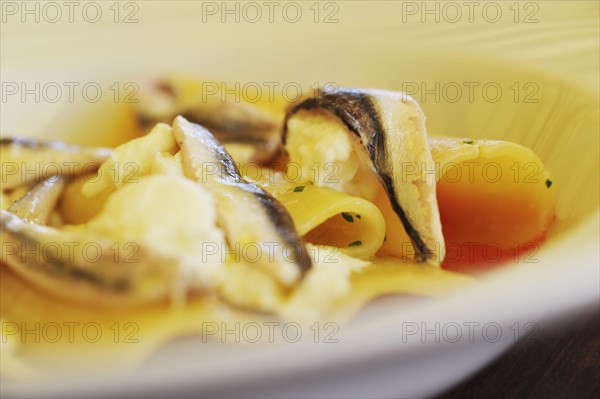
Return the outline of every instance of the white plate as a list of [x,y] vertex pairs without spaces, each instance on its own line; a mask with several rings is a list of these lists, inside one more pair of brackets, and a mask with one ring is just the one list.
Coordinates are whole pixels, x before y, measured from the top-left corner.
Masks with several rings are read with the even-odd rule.
[[[252,24],[253,10],[239,3],[239,22],[229,13],[221,23],[221,2],[192,2],[140,1],[119,4],[118,22],[111,1],[77,6],[70,24],[67,6],[57,2],[62,18],[54,24],[55,11],[38,3],[40,22],[20,9],[22,3],[3,2],[1,65],[3,87],[1,133],[67,139],[87,143],[111,142],[101,134],[104,124],[81,125],[81,115],[95,115],[103,111],[109,120],[114,110],[111,86],[135,80],[139,73],[174,71],[268,88],[268,82],[307,88],[314,83],[410,90],[426,111],[429,133],[514,140],[534,149],[552,172],[558,189],[558,220],[545,246],[536,255],[536,263],[508,267],[483,279],[476,287],[439,300],[411,303],[394,296],[377,300],[336,336],[338,343],[251,345],[202,344],[200,337],[180,340],[162,349],[141,368],[114,376],[93,375],[49,382],[24,384],[3,380],[3,396],[182,396],[203,393],[210,396],[335,397],[409,397],[433,395],[473,373],[510,346],[529,324],[561,319],[573,311],[597,306],[599,296],[598,213],[598,2],[560,2],[496,3],[476,6],[471,23],[468,7],[456,2],[461,18],[446,3],[428,2],[440,15],[426,13],[421,2],[324,2],[317,5],[320,12],[316,22],[313,2],[297,2],[283,14],[284,2],[275,8],[272,24],[268,19],[268,8],[256,2],[264,15],[260,21]],[[65,90],[65,82],[94,83],[103,88],[102,102],[87,102],[77,90],[71,103],[66,90],[55,104],[52,92],[42,93],[38,103],[33,95],[9,94],[24,81],[28,85],[56,83]],[[482,89],[500,87],[503,93],[498,100]],[[466,87],[474,82],[478,84],[471,101]],[[295,8],[303,11],[298,23],[291,23]],[[439,341],[424,329],[435,329],[439,322]],[[457,102],[451,88],[464,88]],[[96,18],[96,7],[103,11],[97,23],[87,22]],[[453,344],[456,329],[463,337]],[[324,24],[325,15],[338,21]],[[122,22],[129,15],[138,22]],[[434,87],[434,95],[423,91]]]

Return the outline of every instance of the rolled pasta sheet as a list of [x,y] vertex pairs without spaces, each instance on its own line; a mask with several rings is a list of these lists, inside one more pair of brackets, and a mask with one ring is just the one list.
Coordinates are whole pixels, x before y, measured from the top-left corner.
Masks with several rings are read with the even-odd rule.
[[308,242],[321,245],[328,245],[340,248],[344,253],[353,257],[365,259],[373,256],[382,245],[385,235],[385,221],[379,209],[370,201],[338,191],[324,187],[320,187],[310,183],[292,183],[281,180],[280,182],[266,185],[263,187],[281,202],[291,215],[298,232]]
[[[327,186],[371,200],[373,196],[364,191],[364,186],[376,188],[378,182],[384,187],[392,207],[410,237],[415,249],[415,260],[439,265],[444,256],[445,251],[435,192],[435,178],[425,172],[434,168],[428,143],[424,115],[416,101],[402,93],[379,90],[341,89],[333,92],[324,90],[315,97],[309,97],[288,109],[284,126],[283,140],[291,163],[300,165],[301,169],[316,185]],[[333,179],[312,176],[308,172],[319,164],[322,170],[335,165],[338,172]],[[405,165],[411,165],[415,172],[410,176],[401,174]]]
[[[539,242],[543,240],[554,218],[555,210],[555,187],[541,160],[529,149],[511,142],[452,138],[430,138],[430,144],[436,168],[437,194],[443,231],[447,247],[447,254],[444,264],[446,268],[468,271],[470,265],[494,264],[513,258],[518,259],[518,253],[525,251],[535,251]],[[400,225],[394,225],[394,221],[387,218],[389,211],[379,196],[374,201],[380,208],[387,222],[387,239],[379,253],[404,257],[412,257],[408,240]]]

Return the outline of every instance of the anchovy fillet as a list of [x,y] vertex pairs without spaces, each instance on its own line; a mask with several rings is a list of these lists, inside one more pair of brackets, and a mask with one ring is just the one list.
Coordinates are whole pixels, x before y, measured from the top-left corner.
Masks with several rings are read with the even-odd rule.
[[108,238],[90,234],[81,230],[66,231],[45,226],[48,215],[55,205],[64,185],[63,179],[53,178],[40,183],[8,209],[0,211],[0,221],[2,244],[2,262],[6,264],[18,274],[38,287],[57,296],[99,306],[124,306],[133,305],[165,297],[170,293],[175,276],[175,268],[167,259],[163,259],[137,244],[129,243],[129,250],[124,250],[124,243],[116,243]]
[[[2,261],[21,276],[43,290],[60,297],[97,306],[132,306],[167,297],[171,293],[176,272],[176,266],[167,259],[162,259],[151,251],[137,244],[130,250],[124,251],[122,243],[116,243],[107,237],[84,235],[26,222],[10,212],[2,210],[0,220],[3,244]],[[120,250],[116,250],[116,245],[120,245]]]
[[54,208],[58,199],[61,194],[65,184],[63,179],[59,177],[53,177],[38,184],[24,196],[13,203],[7,210],[19,217],[24,221],[38,224],[39,225],[45,225],[49,215]]
[[249,245],[260,246],[263,256],[256,260],[257,265],[272,275],[282,284],[289,287],[297,283],[311,266],[312,261],[302,240],[298,234],[291,218],[286,209],[273,197],[257,185],[246,182],[242,177],[232,159],[215,137],[206,129],[199,125],[191,123],[179,115],[173,123],[173,134],[181,148],[184,171],[187,177],[199,182],[215,196],[219,220],[226,234],[230,247],[242,250]]
[[[343,123],[351,133],[358,137],[370,161],[370,166],[382,184],[389,198],[392,207],[402,223],[413,244],[416,261],[439,264],[443,258],[444,243],[435,193],[435,176],[422,175],[412,181],[405,174],[401,165],[405,162],[412,162],[421,170],[435,171],[427,139],[424,122],[424,115],[416,102],[406,94],[377,90],[338,89],[334,92],[320,91],[314,97],[308,98],[290,107],[286,115],[283,130],[284,144],[288,133],[288,121],[302,110],[326,110]],[[414,146],[414,151],[400,151],[401,146]],[[417,187],[419,195],[410,194]]]
[[182,101],[180,91],[185,90],[176,83],[165,79],[151,81],[141,87],[140,100],[137,106],[137,117],[142,128],[151,127],[160,122],[169,123],[179,115],[194,123],[200,124],[210,131],[221,143],[236,143],[249,145],[254,148],[253,162],[262,162],[274,157],[280,148],[280,121],[252,104],[238,101],[224,101],[219,97],[204,95],[205,99],[199,98],[193,103]]

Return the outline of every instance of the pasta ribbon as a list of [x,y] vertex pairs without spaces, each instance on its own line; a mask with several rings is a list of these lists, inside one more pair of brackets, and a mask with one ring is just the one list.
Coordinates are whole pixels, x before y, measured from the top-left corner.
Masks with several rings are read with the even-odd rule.
[[[461,139],[457,138],[430,138],[430,144],[436,168],[437,188],[437,197],[447,251],[444,267],[454,270],[466,270],[468,263],[479,270],[482,264],[493,265],[533,246],[543,239],[554,218],[555,187],[541,160],[530,150],[515,143],[503,141]],[[408,258],[412,256],[408,238],[402,229],[402,225],[389,217],[391,212],[384,199],[381,191],[374,201],[386,219],[387,239],[378,254]]]
[[303,184],[296,184],[281,180],[277,183],[269,184],[263,187],[279,200],[289,212],[300,235],[304,236],[305,240],[314,244],[329,245],[337,247],[348,255],[358,258],[368,258],[374,255],[384,241],[385,235],[385,221],[380,211],[374,204],[367,200],[325,187],[320,187],[309,183]]

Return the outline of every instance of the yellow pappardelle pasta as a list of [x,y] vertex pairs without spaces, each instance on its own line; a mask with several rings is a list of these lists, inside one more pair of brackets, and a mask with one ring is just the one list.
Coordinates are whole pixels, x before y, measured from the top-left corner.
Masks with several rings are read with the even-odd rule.
[[[444,268],[452,270],[475,272],[500,264],[503,260],[515,258],[522,252],[535,250],[544,237],[554,218],[555,190],[550,175],[539,158],[529,149],[514,143],[502,141],[449,138],[430,138],[432,153],[436,166],[437,196],[447,249]],[[409,240],[398,221],[392,218],[393,210],[388,206],[384,191],[380,190],[374,201],[382,212],[388,224],[388,238],[379,251],[379,255],[389,255],[404,258],[413,256]]]
[[[2,215],[2,262],[0,283],[2,334],[2,371],[14,377],[74,367],[84,358],[98,366],[109,364],[115,352],[136,364],[162,344],[182,334],[214,334],[214,325],[230,326],[239,323],[279,319],[304,323],[325,320],[345,321],[374,297],[386,294],[439,296],[474,283],[472,277],[449,270],[461,270],[457,265],[481,263],[486,253],[480,251],[473,260],[456,253],[473,240],[495,244],[502,251],[542,239],[554,217],[554,187],[540,160],[530,151],[514,143],[430,138],[425,131],[424,115],[416,102],[402,93],[353,89],[314,93],[284,110],[239,103],[198,102],[202,84],[175,77],[150,84],[137,111],[141,129],[152,126],[148,133],[112,149],[90,148],[61,143],[9,138],[2,140]],[[72,339],[50,345],[22,338],[28,326],[73,323],[79,328],[92,325],[105,334],[92,345],[81,331]],[[127,334],[140,345],[128,345],[114,334]],[[24,179],[19,175],[34,163],[39,166]],[[475,165],[487,174],[471,173]],[[57,363],[55,355],[68,352]]]
[[349,255],[360,258],[367,259],[373,256],[381,246],[385,238],[385,221],[379,209],[370,201],[335,190],[315,185],[310,182],[293,182],[286,180],[283,173],[274,173],[265,170],[262,175],[267,176],[273,176],[273,182],[265,178],[256,182],[268,191],[284,205],[289,212],[299,233],[308,241],[312,243],[335,246]]
[[512,261],[537,251],[555,217],[556,188],[542,162],[531,150],[512,142],[486,140],[450,139],[431,139],[433,157],[439,163],[438,200],[440,207],[440,214],[449,248],[445,263],[447,269],[465,271],[475,271],[487,268],[508,259]]

